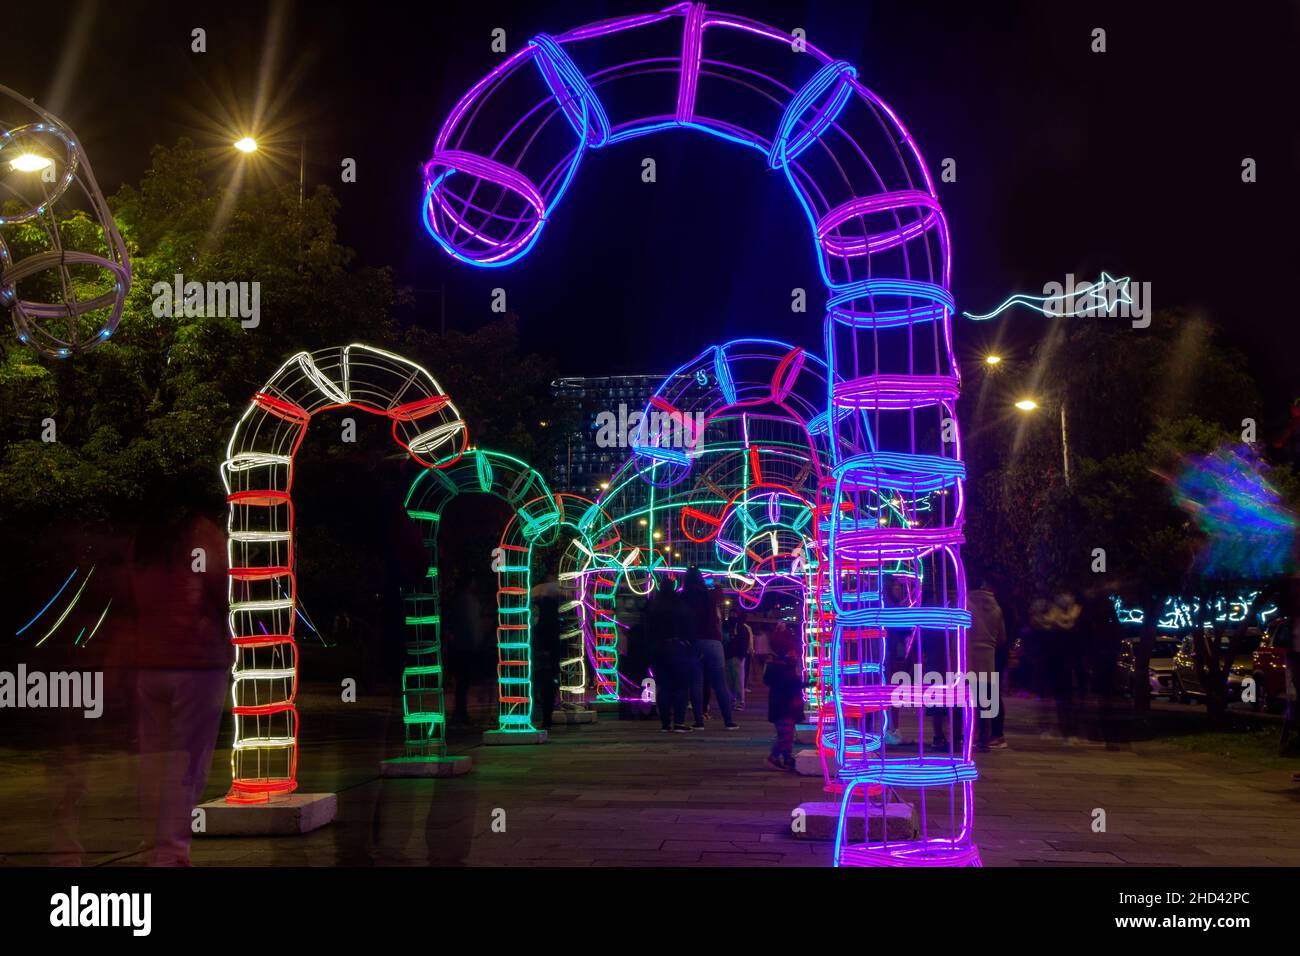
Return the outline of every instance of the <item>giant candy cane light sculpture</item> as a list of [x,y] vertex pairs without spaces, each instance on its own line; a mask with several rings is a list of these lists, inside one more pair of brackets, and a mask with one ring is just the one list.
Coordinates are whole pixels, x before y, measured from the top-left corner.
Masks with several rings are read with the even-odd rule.
[[[924,749],[922,710],[902,708],[922,738],[920,754],[889,752],[890,669],[912,665],[946,674],[965,670],[965,583],[961,563],[964,473],[954,407],[960,385],[952,348],[949,237],[931,177],[912,137],[889,107],[859,82],[856,68],[779,29],[683,2],[660,11],[603,21],[553,36],[541,34],[501,62],[456,104],[440,131],[425,171],[422,215],[427,231],[452,257],[479,267],[504,267],[526,254],[537,241],[587,154],[656,131],[692,129],[756,150],[770,169],[785,179],[808,218],[828,298],[824,330],[828,368],[827,423],[835,432],[833,470],[819,490],[819,599],[828,611],[818,625],[831,636],[829,663],[836,718],[833,736],[839,779],[845,783],[837,864],[933,865],[978,864],[972,837],[972,719],[940,753]],[[892,842],[880,826],[866,826],[867,840],[852,844],[842,836],[850,813],[877,815],[896,789],[919,795],[922,831],[917,838]],[[969,702],[967,685],[959,679],[946,688],[959,707]],[[901,702],[920,703],[920,691]]]
[[295,457],[313,416],[328,409],[347,407],[390,419],[394,441],[427,468],[448,467],[467,446],[466,428],[454,404],[427,370],[401,357],[361,344],[292,355],[253,397],[231,435],[221,473],[228,497],[229,630],[235,649],[232,700],[235,729],[232,753],[232,786],[227,802],[260,802],[297,788],[298,713],[296,705],[298,658],[295,638],[297,606],[292,490]]

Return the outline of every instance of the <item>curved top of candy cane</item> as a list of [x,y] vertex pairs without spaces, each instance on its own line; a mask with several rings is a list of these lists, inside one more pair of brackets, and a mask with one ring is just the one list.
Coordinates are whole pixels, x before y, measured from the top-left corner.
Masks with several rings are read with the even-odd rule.
[[223,474],[230,492],[232,477],[269,464],[290,464],[310,420],[318,411],[347,406],[391,419],[394,439],[425,467],[446,467],[462,453],[468,440],[466,425],[452,400],[428,371],[412,361],[372,346],[355,344],[292,355],[254,396],[231,435]]
[[[630,444],[642,464],[642,476],[661,487],[679,482],[689,473],[689,461],[712,417],[738,409],[774,406],[800,423],[808,434],[817,471],[833,460],[828,444],[835,439],[824,408],[829,384],[826,362],[800,347],[772,339],[735,339],[706,349],[668,375],[646,404],[639,427],[630,435]],[[655,422],[681,422],[682,429],[655,428]],[[688,441],[667,445],[665,438],[677,439],[680,430]]]
[[[541,34],[500,63],[459,100],[440,129],[424,173],[423,219],[428,232],[450,255],[473,265],[499,268],[517,260],[531,249],[561,200],[586,153],[656,131],[690,127],[762,152],[768,169],[783,173],[809,219],[822,275],[844,320],[854,324],[863,314],[885,312],[909,323],[928,310],[943,318],[950,309],[947,230],[930,175],[914,141],[895,113],[858,80],[856,69],[785,31],[741,17],[709,11],[701,3],[679,3],[657,12],[602,21],[553,36]],[[870,268],[869,260],[888,253],[896,257],[889,269]],[[892,286],[872,284],[881,275],[891,276]],[[874,300],[882,297],[898,303],[893,310]],[[863,297],[873,300],[870,309],[855,306]]]

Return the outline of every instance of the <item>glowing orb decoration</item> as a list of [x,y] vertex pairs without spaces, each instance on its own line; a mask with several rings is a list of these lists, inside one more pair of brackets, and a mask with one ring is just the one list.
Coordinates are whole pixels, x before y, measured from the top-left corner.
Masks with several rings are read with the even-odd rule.
[[5,86],[0,86],[0,295],[0,308],[9,310],[18,339],[49,358],[65,358],[95,349],[110,337],[119,324],[132,276],[125,246],[77,136],[61,120]]
[[450,398],[425,369],[401,357],[363,344],[292,355],[253,397],[231,435],[221,473],[228,501],[229,632],[235,648],[232,695],[234,732],[230,802],[259,802],[296,789],[299,720],[296,702],[298,679],[295,525],[292,492],[295,457],[313,417],[324,410],[350,408],[390,420],[394,441],[426,468],[445,468],[456,461],[467,445],[466,427]]
[[[806,537],[816,545],[816,632],[825,645],[825,686],[834,714],[829,739],[842,796],[837,865],[978,865],[973,837],[973,714],[967,681],[945,679],[948,746],[929,750],[921,694],[899,694],[887,675],[897,669],[965,673],[966,588],[961,559],[965,475],[955,408],[960,382],[952,345],[949,236],[931,175],[910,134],[893,111],[859,81],[858,70],[790,32],[683,2],[657,12],[616,18],[528,41],[468,90],[443,123],[424,171],[421,216],[429,235],[453,258],[483,268],[507,267],[533,249],[588,155],[645,135],[693,130],[739,145],[787,184],[806,216],[826,295],[824,388],[816,421],[825,434],[830,466],[818,479]],[[701,494],[706,503],[681,508],[688,525],[651,525],[653,510],[638,517],[652,537],[643,545],[622,544],[621,574],[639,588],[675,557],[652,532],[745,551],[755,540],[737,531],[723,536],[730,497],[720,505]],[[852,843],[845,834],[849,814],[878,815],[896,790],[921,796],[920,836],[903,842],[875,837]],[[637,448],[637,483],[649,495],[687,483],[696,449],[648,441]],[[920,750],[897,753],[890,742],[900,714],[921,741]],[[761,441],[749,440],[744,457],[756,452],[760,488],[766,467]],[[711,381],[729,406],[742,399],[725,397],[736,384],[716,375]],[[735,512],[738,530],[754,517],[751,495]],[[752,412],[729,414],[727,428],[743,430]],[[613,486],[600,500],[616,517],[627,512],[612,504]]]
[[562,690],[567,687],[570,701],[584,699],[586,681],[576,609],[579,603],[587,604],[592,614],[602,613],[612,620],[612,590],[597,604],[584,585],[584,570],[611,561],[604,553],[618,544],[617,537],[594,543],[587,531],[605,523],[598,520],[600,509],[587,499],[567,494],[553,496],[542,475],[522,460],[494,451],[471,449],[417,475],[406,497],[407,514],[423,526],[430,557],[427,587],[409,597],[406,624],[413,629],[408,645],[408,664],[403,676],[404,713],[407,730],[407,757],[444,752],[445,720],[441,642],[442,618],[437,536],[444,510],[451,501],[464,494],[489,494],[509,504],[513,513],[505,527],[492,565],[497,574],[498,730],[508,734],[534,731],[531,591],[534,548],[556,544],[562,531],[575,536],[565,555],[569,565],[560,582],[572,593],[561,609],[571,624],[560,635],[565,649],[560,671]]

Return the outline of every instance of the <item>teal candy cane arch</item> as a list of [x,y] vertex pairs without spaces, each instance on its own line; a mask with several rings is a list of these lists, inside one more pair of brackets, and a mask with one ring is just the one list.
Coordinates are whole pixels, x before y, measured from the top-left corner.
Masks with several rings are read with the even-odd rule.
[[[893,111],[859,81],[855,67],[782,30],[685,2],[654,12],[599,22],[556,35],[540,35],[501,62],[457,103],[438,133],[425,173],[421,212],[426,229],[446,252],[469,265],[497,269],[520,259],[535,245],[588,153],[654,132],[690,129],[758,151],[769,170],[784,178],[809,220],[817,263],[827,291],[824,337],[828,374],[825,401],[831,468],[819,482],[816,510],[818,631],[830,646],[824,662],[834,725],[829,734],[843,791],[836,865],[979,865],[973,837],[973,724],[966,670],[965,582],[961,559],[965,475],[955,411],[960,379],[952,348],[949,235],[931,177],[913,138]],[[919,803],[920,833],[908,840],[890,840],[868,825],[862,842],[846,838],[848,815],[877,813],[897,793]],[[651,450],[647,480],[670,487],[688,469],[677,449]],[[935,752],[925,748],[922,702],[947,706],[950,745]],[[887,742],[895,719],[914,723],[921,752],[898,754]],[[891,686],[890,672],[915,670],[941,675],[935,687]]]
[[[541,474],[521,460],[500,452],[473,448],[440,461],[416,475],[404,501],[408,515],[421,525],[430,557],[426,586],[407,597],[408,663],[402,676],[407,758],[423,758],[445,756],[445,715],[440,566],[438,555],[438,530],[447,504],[464,494],[489,494],[507,503],[513,512],[506,524],[492,564],[497,574],[498,730],[502,733],[525,733],[535,730],[533,720],[530,594],[534,548],[554,544],[562,531],[573,537],[570,549],[579,559],[564,576],[572,586],[590,570],[613,560],[607,553],[618,544],[617,534],[593,542],[588,532],[608,525],[599,506],[578,496],[563,494],[553,496]],[[566,658],[569,693],[581,697],[586,675],[572,652]],[[612,594],[603,604],[613,621]],[[585,600],[585,593],[578,587],[575,601]]]

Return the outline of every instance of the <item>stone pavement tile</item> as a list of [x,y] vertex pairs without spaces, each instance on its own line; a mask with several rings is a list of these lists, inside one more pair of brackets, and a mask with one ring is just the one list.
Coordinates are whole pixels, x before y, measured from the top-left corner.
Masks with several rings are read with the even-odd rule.
[[1016,852],[1015,857],[1020,863],[1086,865],[1120,865],[1123,861],[1113,853],[1104,851],[1090,852],[1074,851],[1041,850],[1033,852]]
[[664,841],[661,848],[666,851],[689,851],[731,853],[745,852],[745,845],[727,840],[690,840],[669,838]]
[[[720,852],[703,852],[700,861],[705,866],[733,867],[768,866],[779,865],[786,861],[783,855],[776,854],[772,855],[755,853],[751,854],[732,854]],[[801,862],[811,865],[811,861],[801,858]]]

